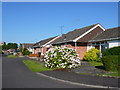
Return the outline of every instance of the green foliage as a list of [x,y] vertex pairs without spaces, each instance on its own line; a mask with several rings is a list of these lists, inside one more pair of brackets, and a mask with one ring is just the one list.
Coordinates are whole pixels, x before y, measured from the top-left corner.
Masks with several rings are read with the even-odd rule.
[[10,43],[6,44],[6,42],[3,46],[2,44],[2,50],[15,49],[19,48],[18,47],[17,43]]
[[106,50],[103,52],[103,56],[112,55],[120,55],[120,46],[116,47],[114,47]]
[[87,52],[85,53],[84,60],[91,61],[95,61],[100,62],[101,61],[100,56],[100,51],[98,49],[92,48]]
[[93,66],[103,66],[103,63],[101,62],[91,62],[89,63]]
[[119,71],[120,69],[120,46],[116,47],[110,48],[104,51],[103,54],[102,60],[103,64],[104,65],[106,70],[111,71]]
[[24,48],[22,52],[23,55],[30,55],[30,51],[29,53],[28,49]]
[[8,43],[7,45],[8,49],[17,49],[18,47],[17,43]]
[[42,65],[39,63],[34,61],[28,60],[24,60],[23,62],[31,71],[36,72],[46,71],[53,70],[48,68],[47,68]]
[[2,50],[7,50],[7,46],[5,42],[3,46],[2,44]]
[[102,59],[103,65],[104,65],[106,70],[111,71],[120,71],[120,55],[109,55],[107,56],[103,56]]

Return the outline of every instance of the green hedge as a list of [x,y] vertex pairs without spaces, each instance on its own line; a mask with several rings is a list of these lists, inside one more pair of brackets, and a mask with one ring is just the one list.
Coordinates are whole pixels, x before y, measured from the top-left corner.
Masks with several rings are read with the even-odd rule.
[[103,56],[102,59],[103,65],[104,65],[106,70],[111,71],[120,71],[120,55],[109,55],[107,56]]
[[112,55],[120,55],[120,46],[116,47],[114,47],[106,50],[103,52],[103,56]]

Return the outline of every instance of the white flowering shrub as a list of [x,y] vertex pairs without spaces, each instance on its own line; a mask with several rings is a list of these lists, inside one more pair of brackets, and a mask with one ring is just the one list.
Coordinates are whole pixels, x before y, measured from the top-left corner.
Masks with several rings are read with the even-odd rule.
[[81,65],[80,60],[76,53],[74,49],[70,49],[65,47],[52,47],[54,48],[50,48],[46,53],[44,56],[45,67],[52,68],[75,68],[80,66]]

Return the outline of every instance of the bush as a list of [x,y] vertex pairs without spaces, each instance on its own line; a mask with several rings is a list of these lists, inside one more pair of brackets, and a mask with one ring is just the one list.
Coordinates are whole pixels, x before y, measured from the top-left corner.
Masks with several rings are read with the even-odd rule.
[[44,56],[44,58],[45,66],[49,68],[74,68],[80,66],[80,59],[78,58],[76,53],[75,50],[63,47],[52,47],[54,48],[50,48],[46,53]]
[[101,61],[100,56],[100,51],[98,49],[92,48],[87,52],[85,53],[84,60],[91,61],[95,61],[100,62]]
[[110,55],[106,56],[103,56],[102,59],[103,65],[104,65],[106,70],[111,71],[119,71],[120,69],[120,55]]
[[23,55],[30,55],[30,51],[29,53],[28,49],[24,48],[22,52]]
[[103,52],[103,56],[112,55],[120,55],[120,46],[116,47],[114,47],[106,50]]

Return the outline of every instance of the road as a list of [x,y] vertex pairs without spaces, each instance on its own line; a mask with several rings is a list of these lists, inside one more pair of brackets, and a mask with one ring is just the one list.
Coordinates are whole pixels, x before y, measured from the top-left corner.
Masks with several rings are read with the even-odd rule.
[[89,88],[89,87],[77,85],[69,84],[64,82],[53,80],[49,78],[39,75],[38,75],[35,73],[29,70],[22,62],[22,60],[26,60],[28,59],[27,57],[13,58],[8,58],[5,56],[3,56],[2,59],[2,88]]

